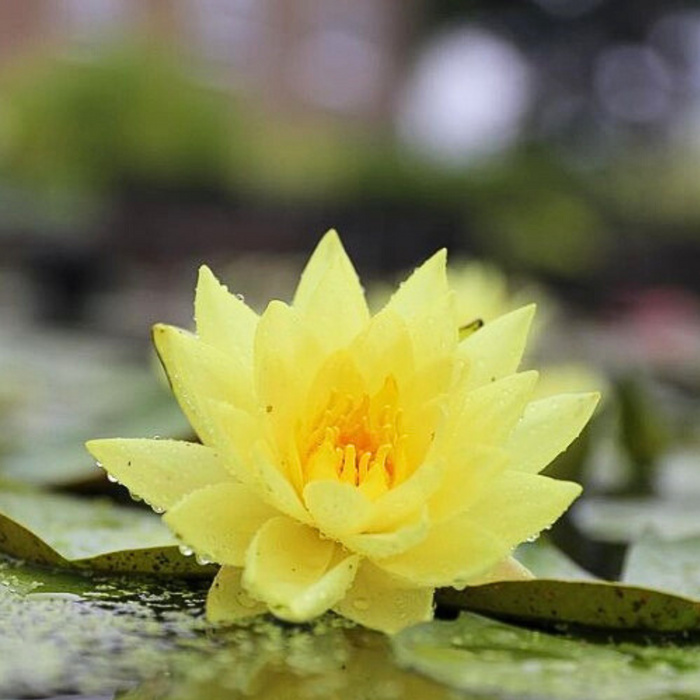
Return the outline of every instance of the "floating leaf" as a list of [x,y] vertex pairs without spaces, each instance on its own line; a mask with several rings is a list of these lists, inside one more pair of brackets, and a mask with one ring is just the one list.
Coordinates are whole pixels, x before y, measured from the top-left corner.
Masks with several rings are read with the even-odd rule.
[[0,491],[0,550],[15,557],[39,564],[58,567],[77,567],[100,571],[193,575],[211,575],[212,568],[200,566],[192,557],[185,557],[180,553],[176,541],[158,517],[137,509],[117,506],[106,500],[87,500],[70,496],[15,489]]
[[507,581],[466,588],[460,591],[452,589],[441,589],[437,596],[438,603],[445,608],[471,611],[530,622],[556,624],[575,624],[597,628],[665,632],[685,632],[700,629],[700,602],[668,593],[617,583],[586,581],[566,581],[547,579],[535,579],[527,581]]
[[575,506],[572,512],[575,523],[587,536],[600,541],[621,543],[634,541],[645,533],[654,533],[668,539],[677,539],[700,534],[700,522],[698,518],[697,501],[672,500],[667,501],[654,498],[590,498],[582,501]]
[[678,540],[665,540],[650,535],[638,541],[628,552],[622,579],[632,584],[649,586],[661,590],[668,591],[700,600],[700,537],[686,538]]
[[657,700],[670,697],[697,698],[700,685],[700,647],[655,647],[632,644],[597,644],[515,627],[474,615],[463,614],[456,621],[424,624],[407,629],[391,640],[399,664],[475,696],[505,698],[536,698],[540,700],[628,700]]

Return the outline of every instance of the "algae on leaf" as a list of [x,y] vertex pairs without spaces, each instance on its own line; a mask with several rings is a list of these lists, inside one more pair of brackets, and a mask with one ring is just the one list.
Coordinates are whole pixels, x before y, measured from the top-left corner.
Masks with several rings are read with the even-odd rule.
[[107,500],[92,500],[25,489],[0,490],[0,551],[26,561],[57,567],[77,567],[99,571],[149,573],[153,574],[212,575],[212,567],[201,566],[194,558],[182,555],[174,538],[158,517],[145,511],[115,505]]

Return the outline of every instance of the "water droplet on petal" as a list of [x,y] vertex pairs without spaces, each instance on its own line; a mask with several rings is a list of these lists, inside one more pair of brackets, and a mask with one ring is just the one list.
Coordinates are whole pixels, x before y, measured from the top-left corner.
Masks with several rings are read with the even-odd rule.
[[109,482],[114,483],[119,483],[117,478],[115,477],[111,474],[107,474],[107,478]]
[[193,549],[185,545],[180,545],[179,548],[180,553],[184,556],[188,557],[193,555],[194,553]]
[[245,300],[244,294],[238,293],[234,296],[242,302],[246,301]]

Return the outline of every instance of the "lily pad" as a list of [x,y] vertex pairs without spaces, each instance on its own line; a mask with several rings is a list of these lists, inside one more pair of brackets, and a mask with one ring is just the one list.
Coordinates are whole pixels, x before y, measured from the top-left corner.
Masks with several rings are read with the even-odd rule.
[[652,536],[643,538],[630,548],[628,552],[622,577],[625,582],[648,586],[661,590],[673,592],[700,600],[700,537],[685,538],[677,540],[667,540]]
[[536,698],[540,700],[626,700],[656,700],[673,697],[700,698],[700,647],[650,646],[631,644],[593,643],[516,627],[470,614],[463,614],[455,621],[424,624],[405,630],[391,640],[398,663],[474,696],[494,698]]
[[535,579],[526,581],[507,581],[465,588],[464,590],[442,589],[437,594],[437,602],[447,609],[467,610],[498,617],[550,625],[571,624],[597,628],[657,632],[684,632],[700,630],[700,602],[668,593],[620,583]]
[[65,495],[44,493],[32,490],[0,490],[0,550],[12,556],[31,562],[54,567],[76,567],[99,571],[191,575],[212,575],[212,567],[199,565],[193,558],[182,555],[173,536],[157,516],[137,509],[117,506],[106,500],[89,500]]
[[599,541],[620,543],[633,542],[646,533],[655,534],[668,539],[678,539],[700,534],[700,523],[698,519],[697,500],[664,500],[656,498],[591,498],[582,501],[575,506],[572,512],[577,527],[589,537]]

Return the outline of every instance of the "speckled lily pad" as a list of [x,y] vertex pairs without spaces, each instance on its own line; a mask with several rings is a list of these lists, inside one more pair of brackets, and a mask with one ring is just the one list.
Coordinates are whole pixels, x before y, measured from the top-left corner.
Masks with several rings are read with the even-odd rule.
[[0,551],[23,560],[49,566],[75,568],[124,573],[175,574],[187,576],[212,576],[212,567],[199,565],[193,557],[186,557],[181,553],[173,536],[156,515],[133,508],[118,506],[106,500],[90,500],[64,495],[21,489],[0,489]]

